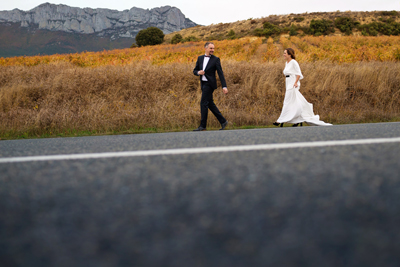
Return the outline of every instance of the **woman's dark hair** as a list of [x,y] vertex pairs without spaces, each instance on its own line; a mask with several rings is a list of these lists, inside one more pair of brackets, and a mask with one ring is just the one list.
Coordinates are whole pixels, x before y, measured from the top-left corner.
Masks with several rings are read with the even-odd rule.
[[295,59],[295,51],[291,48],[286,48],[288,49],[284,49],[286,50],[288,55],[290,55],[292,59]]

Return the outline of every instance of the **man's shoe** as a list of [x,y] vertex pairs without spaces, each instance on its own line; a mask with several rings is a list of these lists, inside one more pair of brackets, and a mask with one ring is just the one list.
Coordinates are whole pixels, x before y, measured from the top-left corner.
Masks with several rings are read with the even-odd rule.
[[228,121],[225,122],[221,124],[222,128],[219,130],[224,130],[228,123]]
[[196,129],[192,131],[204,131],[207,129],[205,128],[204,128],[200,126]]

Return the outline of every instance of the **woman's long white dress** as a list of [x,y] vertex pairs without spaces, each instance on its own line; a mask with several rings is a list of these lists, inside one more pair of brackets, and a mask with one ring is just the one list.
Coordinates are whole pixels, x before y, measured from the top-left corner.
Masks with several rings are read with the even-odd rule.
[[[330,126],[333,124],[325,123],[319,119],[319,115],[315,115],[313,111],[313,106],[311,103],[307,102],[303,95],[299,92],[300,88],[300,81],[303,77],[298,62],[293,59],[288,63],[286,62],[285,68],[283,72],[286,77],[286,91],[282,111],[277,121],[279,123],[298,123],[305,122],[310,125],[315,126]],[[299,75],[300,77],[297,88],[293,87],[296,80],[296,75]]]

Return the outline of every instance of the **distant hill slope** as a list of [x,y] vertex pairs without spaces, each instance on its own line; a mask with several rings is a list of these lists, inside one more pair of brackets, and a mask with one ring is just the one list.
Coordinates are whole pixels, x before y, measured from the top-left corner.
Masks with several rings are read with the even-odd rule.
[[11,11],[0,11],[0,56],[5,57],[23,55],[66,53],[86,51],[97,51],[105,49],[122,48],[127,48],[134,42],[134,38],[139,31],[152,26],[160,28],[165,34],[198,25],[189,19],[176,7],[166,6],[147,10],[133,7],[132,9],[121,11],[106,9],[79,8],[45,3],[29,11],[15,9]]
[[[339,18],[349,18],[354,22],[360,23],[352,29],[351,33],[357,35],[385,35],[400,35],[400,12],[394,11],[353,12],[349,11],[345,12],[338,12],[321,12],[297,14],[277,15],[271,15],[267,17],[245,20],[229,23],[212,24],[208,26],[197,26],[172,33],[166,35],[165,42],[169,43],[175,34],[180,34],[184,38],[188,39],[207,40],[218,40],[238,38],[246,36],[263,36],[260,30],[264,29],[264,23],[268,22],[281,30],[277,35],[285,34],[289,35],[291,28],[295,29],[299,35],[312,33],[307,32],[310,26],[311,20],[325,20],[332,23],[333,31],[328,35],[345,35],[346,33],[339,30],[335,25],[335,20]],[[388,31],[389,27],[393,32]]]
[[72,53],[87,51],[99,51],[123,48],[127,48],[131,46],[134,41],[132,38],[119,38],[115,40],[110,40],[110,38],[97,36],[94,34],[80,34],[57,31],[43,30],[36,28],[26,28],[22,27],[17,23],[0,23],[0,57],[26,56],[35,55],[46,55]]

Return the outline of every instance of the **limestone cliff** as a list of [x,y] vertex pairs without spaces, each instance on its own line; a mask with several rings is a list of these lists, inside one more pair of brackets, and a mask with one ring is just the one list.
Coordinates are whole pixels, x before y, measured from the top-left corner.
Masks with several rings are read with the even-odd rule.
[[198,25],[187,18],[177,7],[166,6],[147,10],[134,7],[129,10],[120,11],[100,8],[95,9],[89,8],[80,8],[46,3],[28,11],[24,11],[17,9],[10,11],[0,11],[0,23],[20,23],[21,27],[33,28],[46,30],[85,34],[94,34],[98,36],[110,36],[112,40],[123,37],[134,38],[139,31],[148,27],[153,26],[160,28],[166,34],[183,29]]

